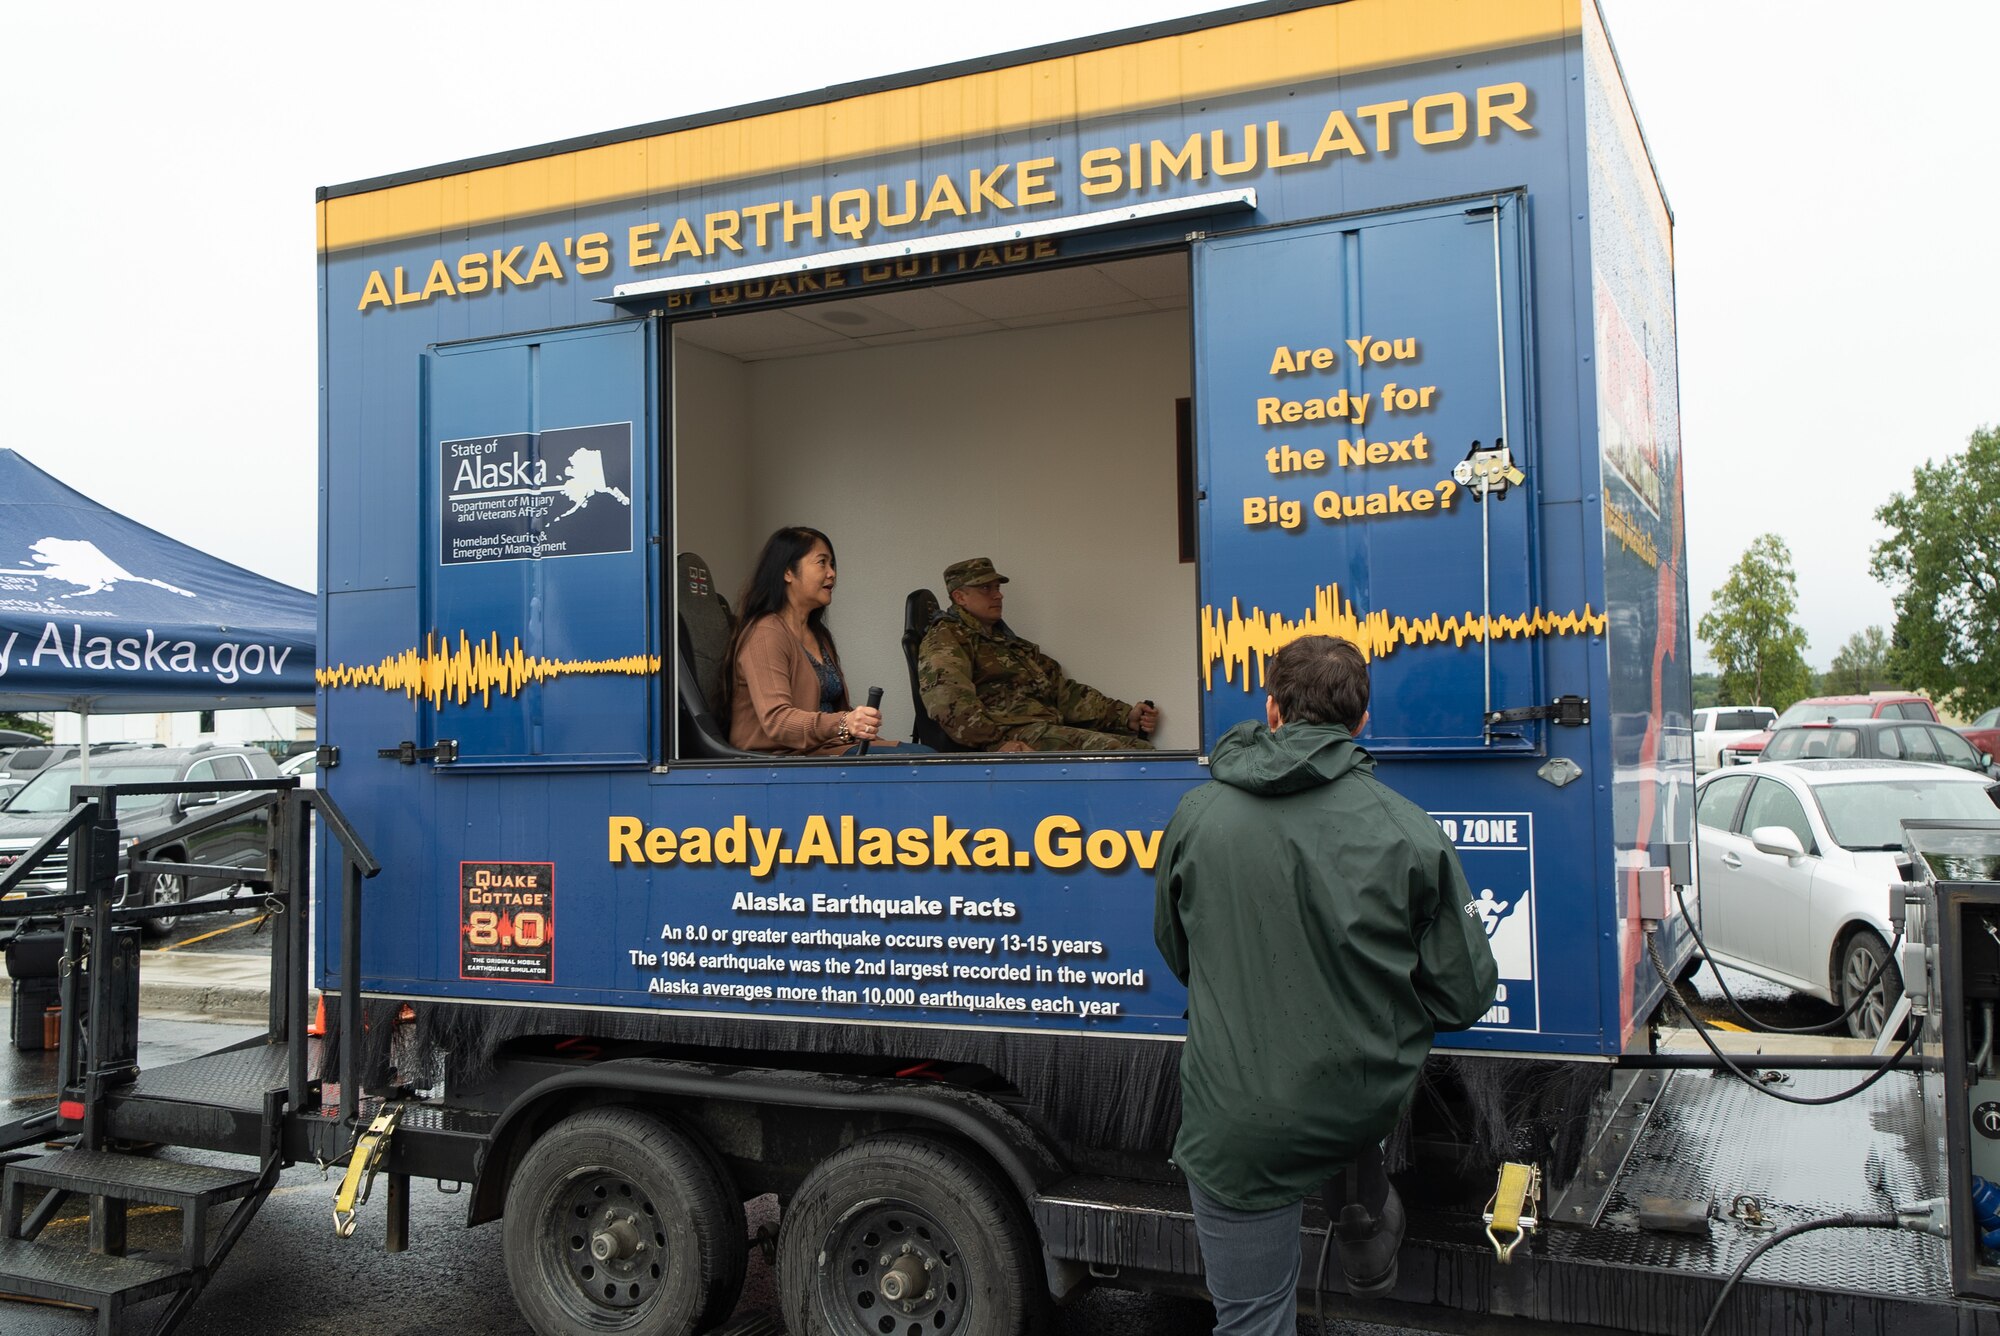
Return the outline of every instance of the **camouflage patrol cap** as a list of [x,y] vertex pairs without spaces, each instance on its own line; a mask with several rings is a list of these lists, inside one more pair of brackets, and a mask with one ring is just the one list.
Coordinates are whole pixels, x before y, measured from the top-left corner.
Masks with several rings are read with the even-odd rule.
[[944,582],[947,595],[961,588],[974,587],[994,582],[1007,583],[1010,579],[997,573],[989,557],[976,557],[957,562],[947,567],[944,572]]

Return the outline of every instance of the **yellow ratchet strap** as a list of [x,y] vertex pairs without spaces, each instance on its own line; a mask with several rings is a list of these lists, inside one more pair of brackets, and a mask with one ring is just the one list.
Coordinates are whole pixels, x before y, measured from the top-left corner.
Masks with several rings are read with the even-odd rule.
[[345,1174],[334,1203],[335,1230],[338,1237],[349,1238],[355,1232],[357,1208],[368,1200],[376,1174],[386,1156],[391,1137],[403,1114],[403,1105],[395,1104],[384,1107],[357,1140],[350,1154]]
[[1513,1253],[1527,1234],[1537,1227],[1536,1211],[1541,1189],[1540,1169],[1530,1165],[1508,1162],[1501,1167],[1495,1192],[1483,1216],[1487,1236],[1492,1243],[1498,1260],[1503,1264],[1511,1262]]

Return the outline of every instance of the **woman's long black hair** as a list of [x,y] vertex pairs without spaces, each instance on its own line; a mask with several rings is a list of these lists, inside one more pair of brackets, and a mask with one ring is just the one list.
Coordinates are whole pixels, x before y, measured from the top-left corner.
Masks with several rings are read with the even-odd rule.
[[[731,640],[724,679],[725,692],[733,692],[736,663],[741,643],[748,629],[762,617],[780,614],[789,605],[785,574],[806,557],[818,542],[827,545],[830,563],[837,568],[832,541],[819,530],[805,526],[785,526],[774,532],[767,540],[740,595],[737,628]],[[822,660],[837,665],[838,656],[832,634],[825,624],[825,607],[816,607],[808,614],[807,625],[819,647]],[[727,719],[727,701],[722,716]]]

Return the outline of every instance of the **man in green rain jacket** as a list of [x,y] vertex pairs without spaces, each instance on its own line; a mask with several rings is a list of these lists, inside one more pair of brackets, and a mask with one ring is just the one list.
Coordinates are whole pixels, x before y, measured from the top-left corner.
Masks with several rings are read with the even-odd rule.
[[1156,940],[1169,966],[1189,987],[1188,1035],[1182,1058],[1183,1121],[1174,1156],[1189,1181],[1219,1336],[1261,1336],[1293,1332],[1302,1200],[1337,1175],[1345,1186],[1330,1203],[1350,1292],[1379,1295],[1393,1288],[1403,1211],[1381,1170],[1380,1147],[1412,1093],[1435,1032],[1475,1025],[1493,1001],[1498,972],[1456,854],[1433,819],[1375,778],[1373,758],[1354,741],[1368,717],[1367,663],[1348,641],[1319,635],[1294,641],[1275,654],[1266,671],[1268,728],[1246,722],[1228,732],[1212,750],[1212,781],[1186,796],[1166,831],[1156,873]]

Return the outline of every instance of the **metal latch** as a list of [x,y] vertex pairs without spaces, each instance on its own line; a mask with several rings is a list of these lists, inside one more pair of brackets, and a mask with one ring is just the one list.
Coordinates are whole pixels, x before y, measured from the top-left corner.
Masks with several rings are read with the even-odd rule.
[[369,1199],[375,1177],[387,1153],[391,1137],[403,1114],[403,1105],[397,1104],[384,1107],[356,1141],[334,1204],[335,1231],[338,1237],[347,1238],[355,1233],[357,1209]]
[[445,764],[455,762],[458,757],[458,745],[455,740],[440,739],[434,746],[419,748],[410,740],[401,741],[396,748],[379,749],[377,754],[380,759],[395,760],[404,765],[412,765],[421,760]]
[[1538,1167],[1506,1161],[1501,1167],[1495,1192],[1482,1216],[1487,1235],[1501,1264],[1510,1263],[1514,1252],[1525,1237],[1538,1226],[1537,1212],[1541,1190],[1541,1175]]
[[1590,701],[1586,698],[1567,693],[1546,706],[1519,707],[1490,711],[1483,718],[1488,726],[1502,723],[1546,720],[1552,721],[1559,726],[1570,727],[1582,726],[1591,722]]

